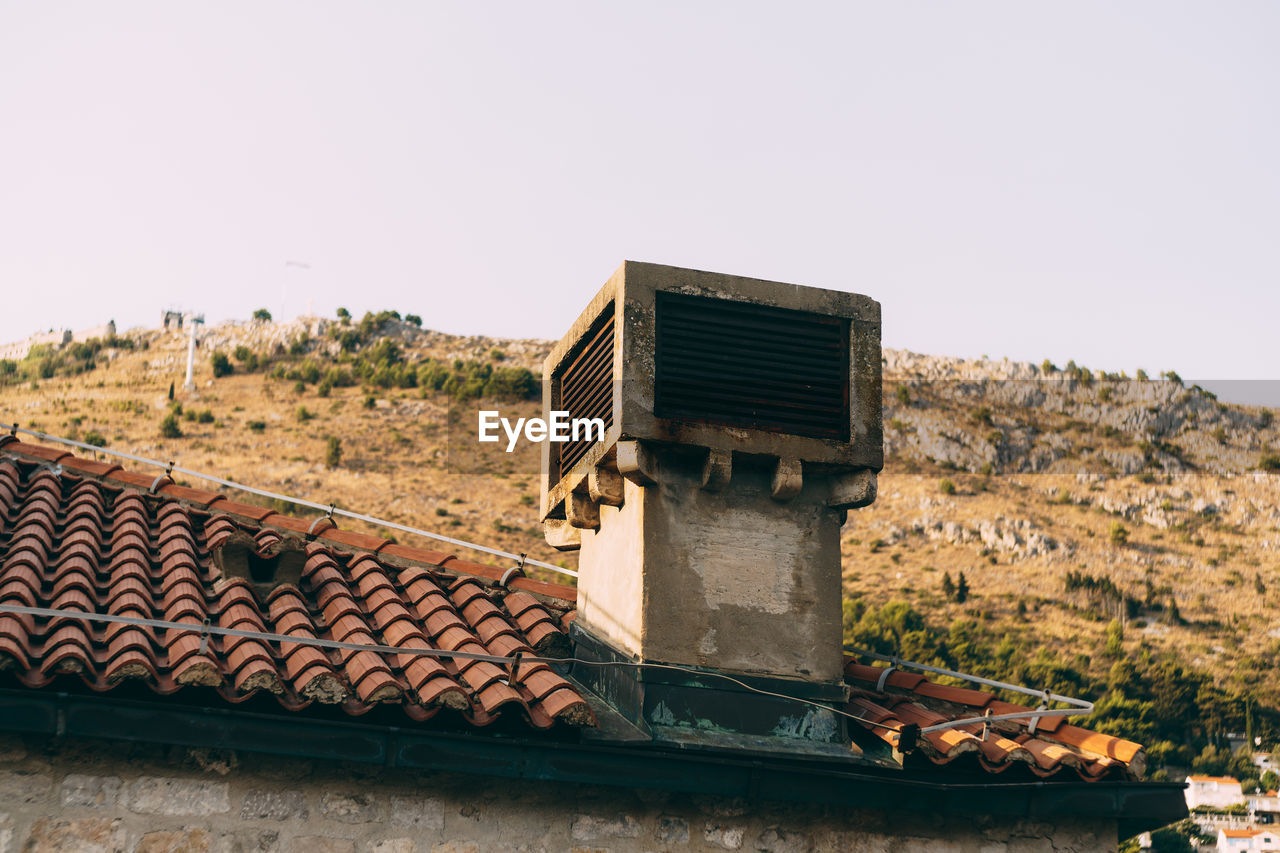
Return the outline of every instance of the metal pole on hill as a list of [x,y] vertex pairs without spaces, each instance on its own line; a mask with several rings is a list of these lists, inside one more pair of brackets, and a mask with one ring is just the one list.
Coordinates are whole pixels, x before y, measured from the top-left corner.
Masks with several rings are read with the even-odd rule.
[[194,358],[198,326],[204,322],[204,315],[191,315],[188,322],[190,329],[186,371],[183,387],[184,391],[193,391],[195,387],[193,379]]

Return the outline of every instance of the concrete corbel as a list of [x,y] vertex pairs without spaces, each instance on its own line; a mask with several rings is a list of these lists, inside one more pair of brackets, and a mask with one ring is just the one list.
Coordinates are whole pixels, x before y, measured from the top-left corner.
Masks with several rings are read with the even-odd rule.
[[639,441],[632,440],[616,442],[616,462],[619,474],[637,485],[644,486],[655,485],[657,481],[654,462],[651,454]]
[[581,549],[581,530],[571,526],[566,519],[548,519],[543,522],[544,526],[544,536],[549,545],[559,551],[573,551]]
[[608,468],[597,466],[591,469],[588,475],[588,494],[593,501],[612,506],[622,506],[624,497],[623,480],[620,474]]
[[730,481],[732,470],[732,451],[710,449],[703,467],[701,485],[704,490],[715,492],[724,488]]
[[874,502],[877,495],[877,473],[869,469],[864,469],[837,475],[832,478],[828,505],[834,508],[845,509],[864,507]]
[[600,521],[598,505],[588,494],[570,493],[567,497],[565,504],[566,514],[569,525],[580,530],[585,529],[594,530],[600,528]]
[[803,485],[802,465],[800,459],[790,458],[779,458],[771,485],[771,495],[775,500],[782,501],[790,500],[799,494]]

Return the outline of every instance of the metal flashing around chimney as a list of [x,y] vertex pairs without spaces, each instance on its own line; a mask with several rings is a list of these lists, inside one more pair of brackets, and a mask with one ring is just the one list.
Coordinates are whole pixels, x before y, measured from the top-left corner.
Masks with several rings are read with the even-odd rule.
[[[582,731],[586,740],[634,742],[644,740],[682,747],[747,749],[855,761],[900,769],[901,761],[884,742],[876,738],[851,740],[846,718],[827,709],[749,690],[717,676],[713,671],[688,668],[679,670],[574,664],[570,676],[603,706],[598,718],[608,720],[615,714],[619,719],[596,730]],[[739,680],[757,689],[841,708],[848,702],[849,690],[844,684],[818,684],[795,679],[742,676]],[[587,661],[632,662],[636,660],[575,625],[571,628],[576,658]]]

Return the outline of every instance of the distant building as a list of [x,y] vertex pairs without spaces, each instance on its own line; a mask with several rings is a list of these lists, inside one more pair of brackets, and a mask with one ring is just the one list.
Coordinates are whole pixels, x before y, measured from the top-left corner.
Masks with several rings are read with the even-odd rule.
[[1193,809],[1199,806],[1206,806],[1216,808],[1225,808],[1229,806],[1244,804],[1245,800],[1240,782],[1234,778],[1196,775],[1191,775],[1186,778],[1187,785],[1185,796],[1188,808]]
[[1269,830],[1257,828],[1248,828],[1244,829],[1219,829],[1216,850],[1220,853],[1254,853],[1254,851],[1280,851],[1280,835]]
[[1274,790],[1264,793],[1249,795],[1247,799],[1247,804],[1250,812],[1259,824],[1275,824],[1280,823],[1280,793]]

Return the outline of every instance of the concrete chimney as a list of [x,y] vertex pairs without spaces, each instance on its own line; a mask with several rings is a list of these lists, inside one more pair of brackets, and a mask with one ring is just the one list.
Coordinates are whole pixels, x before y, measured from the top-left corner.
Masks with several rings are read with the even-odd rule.
[[[549,543],[563,550],[580,549],[578,640],[582,654],[676,664],[761,679],[790,693],[839,702],[843,696],[840,528],[848,509],[872,503],[882,462],[880,306],[868,296],[629,261],[611,277],[544,362],[544,411],[605,420],[605,435],[543,444],[541,511]],[[634,721],[681,724],[670,695],[659,701],[620,699]],[[629,694],[615,685],[602,685],[610,695]]]

